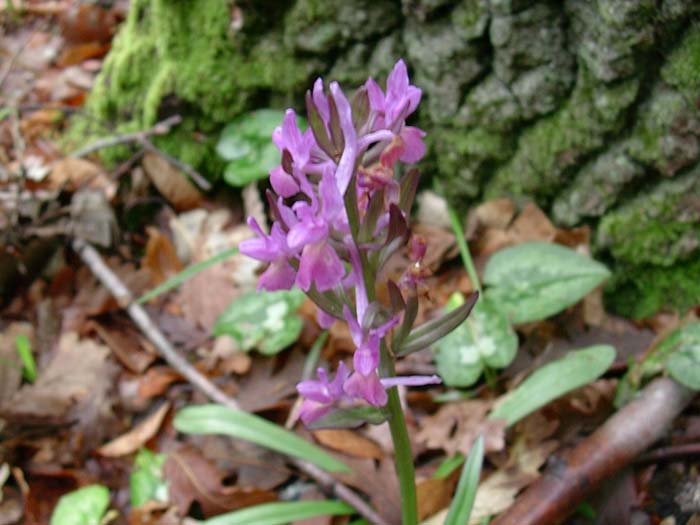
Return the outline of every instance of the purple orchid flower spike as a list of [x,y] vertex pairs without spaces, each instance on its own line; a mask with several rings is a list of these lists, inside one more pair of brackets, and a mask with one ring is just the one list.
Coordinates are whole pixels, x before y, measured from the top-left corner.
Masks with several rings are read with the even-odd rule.
[[326,370],[322,368],[317,369],[318,380],[308,380],[300,382],[297,386],[297,390],[300,395],[305,398],[300,409],[300,418],[307,425],[318,419],[332,410],[335,403],[343,399],[345,395],[343,387],[349,376],[350,372],[342,361],[338,367],[335,378],[331,381]]

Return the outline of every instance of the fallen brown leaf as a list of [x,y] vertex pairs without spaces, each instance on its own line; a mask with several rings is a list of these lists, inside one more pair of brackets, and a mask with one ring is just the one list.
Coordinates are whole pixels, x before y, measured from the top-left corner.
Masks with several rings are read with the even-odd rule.
[[476,221],[478,225],[485,228],[506,229],[511,222],[515,214],[515,206],[512,200],[508,198],[499,198],[485,202],[474,209],[470,216],[470,222]]
[[538,240],[547,241],[552,241],[556,235],[557,229],[542,210],[533,203],[529,203],[522,210],[508,230],[516,243]]
[[139,396],[143,399],[149,399],[163,394],[172,383],[182,380],[181,374],[169,366],[163,365],[149,368],[139,381],[138,392]]
[[111,322],[93,321],[91,320],[86,323],[85,330],[87,332],[94,330],[103,342],[108,345],[116,357],[126,368],[135,373],[140,373],[144,372],[157,356],[154,352],[149,352],[140,347],[143,343],[140,335],[135,329],[132,324],[116,316],[112,316]]
[[302,373],[305,357],[299,349],[272,357],[254,357],[250,373],[242,378],[240,382],[240,391],[237,399],[241,409],[251,412],[257,412],[287,406],[283,401],[296,393],[296,386]]
[[170,239],[157,229],[153,227],[147,227],[148,239],[144,256],[141,262],[141,266],[148,269],[152,277],[154,285],[160,284],[183,269],[182,263],[178,257],[175,248]]
[[157,433],[166,415],[170,408],[170,402],[164,403],[155,411],[128,432],[112,440],[98,449],[97,453],[103,456],[110,457],[118,457],[136,452],[141,447]]
[[419,481],[416,486],[418,505],[418,514],[419,522],[436,513],[450,504],[454,483],[449,478],[431,479]]
[[276,500],[276,495],[272,492],[256,489],[246,489],[235,486],[223,486],[222,481],[222,474],[192,446],[185,446],[169,454],[163,466],[163,478],[167,480],[170,499],[176,506],[182,515],[186,515],[194,501],[198,502],[205,517],[210,517],[221,513]]
[[197,207],[201,203],[203,196],[199,190],[189,181],[184,173],[160,156],[151,152],[144,154],[143,165],[145,171],[157,189],[173,206],[177,211],[189,210]]
[[460,452],[467,456],[474,441],[480,434],[484,436],[486,452],[503,450],[505,443],[504,439],[505,423],[500,420],[486,420],[486,415],[492,404],[490,401],[468,400],[457,403],[449,403],[440,408],[435,415],[423,418],[420,423],[421,428],[416,437],[417,441],[432,449],[442,449],[450,455]]
[[326,429],[314,431],[313,434],[317,441],[323,445],[335,450],[349,455],[354,457],[372,459],[382,459],[384,455],[380,447],[372,440],[354,431],[345,429]]

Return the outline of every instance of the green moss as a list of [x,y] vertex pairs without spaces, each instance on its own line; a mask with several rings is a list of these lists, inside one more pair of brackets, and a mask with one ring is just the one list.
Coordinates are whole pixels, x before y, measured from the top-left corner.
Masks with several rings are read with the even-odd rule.
[[[191,2],[167,0],[134,0],[126,20],[115,39],[85,107],[93,117],[117,124],[117,132],[145,129],[174,112],[183,115],[185,121],[168,136],[157,139],[159,147],[215,177],[220,166],[212,147],[219,129],[234,117],[265,97],[289,100],[306,85],[313,62],[300,63],[283,47],[281,29],[267,26],[268,33],[251,35],[258,30],[252,12],[241,30],[235,31],[231,28],[231,1],[201,0],[193,10]],[[77,121],[70,132],[73,142],[85,142],[95,137],[109,135],[104,129],[97,129],[88,122]],[[126,151],[122,148],[103,152],[104,161],[109,162],[122,157]]]
[[439,128],[431,134],[430,140],[435,152],[438,169],[442,175],[441,179],[448,195],[456,203],[465,198],[470,200],[477,196],[484,179],[491,171],[492,167],[498,162],[509,157],[513,150],[511,135],[487,131],[482,128],[464,129]]
[[605,215],[598,226],[597,246],[607,248],[617,260],[628,265],[651,264],[668,267],[679,261],[685,260],[700,251],[700,166],[696,166],[693,170],[669,180],[662,181],[652,189]]
[[676,264],[669,267],[662,267],[650,265],[626,267],[618,264],[615,275],[606,288],[606,307],[621,315],[636,319],[650,316],[662,309],[671,309],[683,313],[689,308],[700,303],[700,258]]
[[624,122],[625,111],[635,99],[638,92],[639,82],[635,77],[612,85],[598,81],[581,64],[576,85],[572,94],[562,108],[552,115],[538,121],[519,136],[517,151],[509,161],[498,169],[486,189],[487,196],[507,194],[518,195],[531,195],[547,200],[567,181],[564,177],[565,171],[579,163],[582,157],[601,148],[610,134],[620,130]]
[[700,91],[700,27],[696,24],[692,24],[686,32],[678,45],[669,55],[667,62],[661,70],[661,76],[668,84],[677,88],[696,100]]

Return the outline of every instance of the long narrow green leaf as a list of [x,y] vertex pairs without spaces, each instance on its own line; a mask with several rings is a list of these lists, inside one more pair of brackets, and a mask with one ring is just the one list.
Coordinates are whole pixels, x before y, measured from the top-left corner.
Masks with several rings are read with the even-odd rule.
[[222,261],[238,253],[238,248],[231,248],[215,255],[210,258],[195,264],[189,266],[180,272],[146,293],[137,299],[136,303],[143,303],[148,301],[179,286],[192,277],[210,266]]
[[22,374],[26,380],[33,383],[36,379],[37,373],[36,363],[32,354],[31,343],[29,339],[26,335],[18,335],[15,339],[15,344],[17,352],[23,365]]
[[592,382],[605,372],[613,362],[616,354],[615,349],[609,345],[595,345],[576,351],[570,351],[565,357],[551,362],[536,370],[516,388],[501,398],[489,415],[489,419],[505,419],[509,426],[555,399],[570,391]]
[[257,416],[241,411],[235,411],[219,404],[208,404],[188,407],[179,411],[174,418],[174,426],[178,431],[193,434],[222,434],[252,442],[271,449],[312,463],[330,472],[344,472],[349,473],[350,469],[343,463],[327,454],[324,450],[277,425]]
[[355,513],[354,509],[345,503],[336,501],[297,501],[295,502],[278,502],[259,505],[220,515],[201,522],[204,525],[284,525],[299,520],[321,516],[329,516],[347,515]]
[[475,499],[484,455],[484,437],[480,435],[473,445],[471,449],[467,460],[462,471],[456,492],[444,523],[444,525],[462,525],[468,523]]

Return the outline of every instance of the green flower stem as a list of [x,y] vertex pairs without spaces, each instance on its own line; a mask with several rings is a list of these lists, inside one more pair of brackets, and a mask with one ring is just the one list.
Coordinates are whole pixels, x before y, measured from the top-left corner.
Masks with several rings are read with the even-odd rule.
[[387,407],[390,414],[389,424],[395,452],[395,466],[399,482],[403,525],[417,525],[418,521],[417,514],[417,500],[413,459],[406,424],[399,398],[397,387],[392,387],[388,392],[388,402]]
[[[399,482],[402,516],[402,525],[417,525],[418,521],[415,476],[412,453],[405,420],[398,393],[398,387],[393,387],[388,390],[388,402],[386,408],[389,413],[389,425],[395,453],[395,466]],[[386,378],[395,376],[394,362],[384,341],[381,342],[381,375]]]

